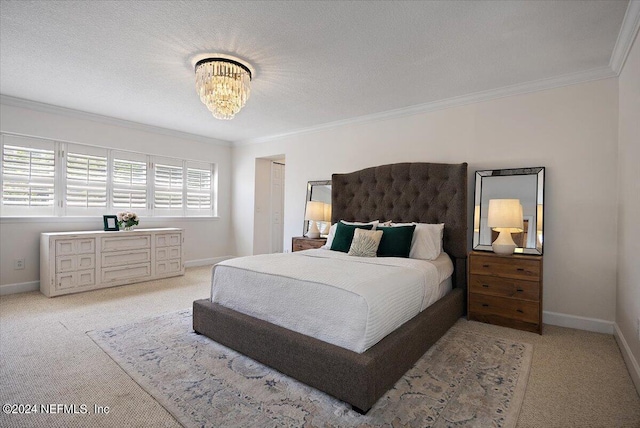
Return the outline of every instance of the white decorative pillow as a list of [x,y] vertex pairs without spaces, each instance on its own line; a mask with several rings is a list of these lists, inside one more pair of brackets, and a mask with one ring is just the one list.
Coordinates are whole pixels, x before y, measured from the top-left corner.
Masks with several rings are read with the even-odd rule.
[[384,231],[379,231],[360,229],[355,229],[354,235],[348,254],[349,256],[368,257],[376,257],[378,248]]
[[414,224],[416,225],[412,241],[410,253],[409,257],[414,259],[431,260],[435,260],[442,251],[443,234],[444,228],[444,223],[437,224],[415,223],[395,223],[391,226],[404,226]]
[[[327,239],[326,244],[319,248],[326,249],[330,249],[336,232],[337,224],[336,222],[335,224],[331,225]],[[377,220],[370,222],[366,223],[360,222],[349,222],[341,220],[342,223],[349,225],[367,225],[371,224],[374,227],[370,230],[375,230],[379,223],[379,221]]]

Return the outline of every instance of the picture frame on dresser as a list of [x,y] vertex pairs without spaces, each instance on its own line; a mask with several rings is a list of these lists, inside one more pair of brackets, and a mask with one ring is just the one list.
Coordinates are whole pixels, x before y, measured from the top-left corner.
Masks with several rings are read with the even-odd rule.
[[103,215],[104,232],[105,231],[119,231],[119,229],[118,220],[116,215]]

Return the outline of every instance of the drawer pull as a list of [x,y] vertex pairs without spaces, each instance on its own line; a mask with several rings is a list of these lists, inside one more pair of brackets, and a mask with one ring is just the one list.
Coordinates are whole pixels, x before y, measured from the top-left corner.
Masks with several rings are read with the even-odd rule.
[[523,268],[517,268],[517,271],[523,272],[525,269]]
[[489,288],[489,285],[487,284],[482,284],[482,287],[487,288]]
[[491,266],[488,264],[483,264],[484,269],[485,268],[489,268]]
[[520,313],[524,313],[524,311],[520,309],[517,309],[516,312]]
[[489,307],[489,305],[487,304],[482,304],[482,307]]
[[518,292],[522,292],[525,291],[521,288],[518,288],[517,291]]

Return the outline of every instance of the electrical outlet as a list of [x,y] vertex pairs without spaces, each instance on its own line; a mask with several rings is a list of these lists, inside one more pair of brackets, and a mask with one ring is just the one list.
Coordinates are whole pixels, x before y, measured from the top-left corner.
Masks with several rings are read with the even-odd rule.
[[25,259],[23,258],[19,258],[21,259],[14,259],[14,270],[20,270],[25,269]]

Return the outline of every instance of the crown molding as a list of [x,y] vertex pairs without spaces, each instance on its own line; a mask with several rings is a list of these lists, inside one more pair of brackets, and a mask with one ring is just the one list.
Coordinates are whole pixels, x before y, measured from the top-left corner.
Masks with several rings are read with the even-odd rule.
[[497,99],[517,95],[536,92],[618,76],[609,66],[597,68],[563,75],[499,88],[417,105],[387,111],[328,123],[269,136],[252,139],[234,141],[232,146],[236,147],[269,142],[287,137],[312,133],[337,128],[342,126],[367,123],[431,112],[444,109]]
[[68,108],[0,94],[0,104],[16,107],[29,109],[41,112],[63,115],[72,118],[88,120],[105,124],[123,127],[131,129],[159,134],[178,138],[182,138],[196,141],[207,144],[213,144],[227,147],[231,146],[231,141],[222,140],[170,129],[115,118]]
[[621,72],[627,57],[635,39],[637,33],[640,27],[640,0],[632,0],[629,4],[622,23],[621,27],[610,61],[610,67],[618,76]]

